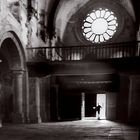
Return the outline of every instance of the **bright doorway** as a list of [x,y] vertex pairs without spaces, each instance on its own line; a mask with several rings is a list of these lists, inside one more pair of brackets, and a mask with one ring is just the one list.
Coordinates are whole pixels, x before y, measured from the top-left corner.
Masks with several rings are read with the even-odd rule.
[[[106,119],[106,94],[97,94],[97,97],[96,106],[99,104],[101,106],[100,115],[100,119]],[[96,116],[98,116],[97,113]]]

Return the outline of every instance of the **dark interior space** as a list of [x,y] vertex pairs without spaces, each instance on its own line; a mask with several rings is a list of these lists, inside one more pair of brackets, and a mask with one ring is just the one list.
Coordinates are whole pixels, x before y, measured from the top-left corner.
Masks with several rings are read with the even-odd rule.
[[96,113],[95,109],[92,108],[95,107],[96,105],[96,94],[85,94],[85,117],[96,117]]
[[1,66],[0,73],[0,111],[2,119],[4,123],[11,123],[12,121],[13,104],[13,83],[12,74],[8,66],[8,63],[1,53],[0,54],[0,68]]
[[50,107],[50,111],[51,121],[57,121],[58,119],[58,107],[57,102],[58,104],[58,100],[57,96],[58,96],[56,91],[56,87],[51,87],[51,91],[50,94],[51,92],[50,97],[50,105],[51,103]]
[[76,120],[81,118],[81,95],[76,93],[60,93],[59,96],[59,115],[61,120]]

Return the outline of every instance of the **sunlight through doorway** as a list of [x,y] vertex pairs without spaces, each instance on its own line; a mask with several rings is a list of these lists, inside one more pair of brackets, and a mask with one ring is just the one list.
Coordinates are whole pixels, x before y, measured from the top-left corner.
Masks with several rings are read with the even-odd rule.
[[[97,94],[97,99],[96,106],[99,104],[101,106],[100,115],[100,119],[106,119],[106,94]],[[96,118],[98,116],[97,112],[96,114]]]

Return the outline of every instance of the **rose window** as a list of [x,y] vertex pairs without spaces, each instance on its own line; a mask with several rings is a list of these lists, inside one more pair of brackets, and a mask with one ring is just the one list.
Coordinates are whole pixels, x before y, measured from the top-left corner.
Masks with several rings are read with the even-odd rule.
[[89,14],[88,14],[86,18],[83,22],[82,31],[83,29],[83,34],[87,40],[93,43],[98,43],[105,42],[111,38],[112,38],[116,31],[118,25],[117,20],[117,19],[112,11],[107,10],[109,9],[104,9],[100,8],[98,10],[94,10]]

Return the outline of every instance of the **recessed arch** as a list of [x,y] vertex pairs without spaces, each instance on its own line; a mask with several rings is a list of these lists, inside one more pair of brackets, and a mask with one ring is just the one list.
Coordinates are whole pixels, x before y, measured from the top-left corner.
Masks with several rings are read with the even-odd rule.
[[[112,11],[116,11],[116,13],[120,13],[120,17],[123,18],[127,15],[129,15],[133,23],[134,21],[135,23],[135,17],[134,10],[132,5],[131,0],[120,0],[122,1],[108,0],[104,1],[100,0],[85,0],[84,2],[80,0],[75,1],[71,0],[68,1],[61,1],[57,9],[57,12],[55,16],[56,17],[54,21],[56,31],[56,35],[59,37],[62,42],[66,42],[68,44],[67,42],[67,38],[66,38],[68,35],[68,41],[70,37],[71,38],[68,33],[68,26],[70,31],[71,32],[72,32],[72,28],[74,28],[70,26],[73,26],[77,24],[81,27],[77,22],[81,17],[85,15],[92,9],[99,6],[100,7],[107,8],[111,10]],[[122,25],[122,19],[118,19],[121,23],[121,27]],[[125,11],[125,15],[123,15],[124,13]],[[80,39],[81,41],[81,37],[79,37]],[[119,12],[122,11],[123,9],[123,12]],[[77,12],[77,16],[76,14]],[[71,40],[70,42],[72,42]],[[83,43],[83,40],[82,41]]]
[[[10,32],[5,32],[2,36],[1,34],[0,47],[0,58],[1,62],[0,64],[1,68],[0,73],[0,89],[2,94],[1,95],[1,102],[4,106],[3,108],[3,112],[0,113],[4,115],[3,116],[2,121],[5,122],[22,121],[22,117],[19,121],[18,119],[20,116],[23,116],[23,92],[24,85],[23,83],[24,79],[25,75],[24,77],[25,72],[24,71],[26,67],[26,61],[25,56],[24,49],[16,33],[12,32],[8,31]],[[20,113],[20,115],[18,116],[16,116],[16,112]],[[20,102],[18,102],[19,100],[20,98]],[[0,107],[2,107],[1,104]]]
[[0,51],[3,56],[7,61],[10,69],[13,70],[24,70],[25,68],[25,62],[26,60],[24,50],[22,45],[16,34],[13,32],[8,32],[4,33],[0,41]]

